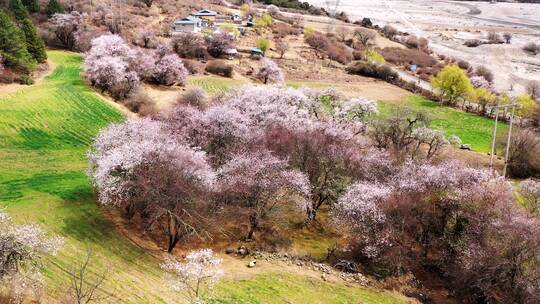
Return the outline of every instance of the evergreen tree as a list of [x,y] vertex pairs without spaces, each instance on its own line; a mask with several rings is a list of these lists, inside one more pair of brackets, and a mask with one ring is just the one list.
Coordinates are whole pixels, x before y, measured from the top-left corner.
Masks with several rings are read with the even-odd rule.
[[45,11],[47,15],[49,18],[53,16],[56,13],[62,13],[64,12],[64,8],[61,5],[57,0],[49,0],[49,1],[45,9]]
[[25,7],[20,0],[10,0],[10,9],[17,23],[17,24],[24,34],[26,45],[28,51],[37,62],[42,62],[46,60],[45,45],[36,28],[33,24],[29,17],[28,12]]
[[43,40],[40,36],[36,28],[33,24],[29,18],[26,18],[21,22],[20,27],[24,34],[26,42],[26,47],[28,51],[36,61],[40,63],[46,61],[47,57],[45,49],[45,44]]
[[25,38],[23,33],[16,25],[4,10],[0,10],[0,54],[4,59],[5,66],[12,67],[18,66],[24,68],[28,71],[32,70],[35,66],[35,62],[26,47]]
[[39,8],[40,9],[38,0],[22,0],[23,5],[24,5],[29,13],[34,13],[39,12]]
[[29,15],[27,10],[20,0],[10,0],[9,7],[10,12],[18,23],[27,18],[29,18]]

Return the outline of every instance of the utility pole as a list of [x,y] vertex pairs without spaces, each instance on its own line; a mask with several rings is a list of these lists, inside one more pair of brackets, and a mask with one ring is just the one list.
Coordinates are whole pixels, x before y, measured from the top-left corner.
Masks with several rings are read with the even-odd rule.
[[504,177],[506,177],[507,168],[509,156],[510,147],[512,132],[513,123],[515,112],[515,108],[522,105],[515,103],[505,105],[498,105],[493,107],[496,111],[495,123],[494,125],[492,142],[490,156],[490,167],[493,171],[493,163],[495,152],[496,137],[497,131],[497,127],[499,112],[501,108],[505,109],[505,113],[508,108],[512,108],[510,119],[510,123],[508,135],[507,140],[505,156],[505,162],[502,175]]
[[512,108],[512,112],[510,118],[510,123],[507,141],[506,151],[505,158],[505,162],[503,170],[503,177],[506,177],[507,168],[508,164],[509,152],[510,148],[511,136],[512,132],[513,122],[515,111],[516,106],[513,106]]

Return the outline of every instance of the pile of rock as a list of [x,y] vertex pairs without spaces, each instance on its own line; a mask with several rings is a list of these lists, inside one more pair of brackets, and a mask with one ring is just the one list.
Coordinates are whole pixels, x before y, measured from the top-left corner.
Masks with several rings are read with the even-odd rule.
[[368,278],[359,272],[353,273],[349,273],[341,271],[327,264],[315,262],[312,257],[306,256],[295,256],[285,252],[281,253],[276,252],[272,253],[254,250],[251,250],[241,245],[238,249],[227,249],[224,253],[231,255],[242,257],[249,257],[253,259],[246,265],[249,268],[253,268],[257,266],[257,261],[265,261],[269,262],[274,261],[279,261],[284,262],[290,265],[294,265],[321,273],[321,277],[324,281],[328,280],[330,276],[340,278],[347,282],[356,283],[366,287],[371,284]]

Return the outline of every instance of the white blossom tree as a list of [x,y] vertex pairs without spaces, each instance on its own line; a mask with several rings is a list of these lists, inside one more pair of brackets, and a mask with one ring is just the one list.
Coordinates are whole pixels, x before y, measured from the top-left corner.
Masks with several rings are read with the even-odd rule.
[[347,229],[351,229],[357,237],[363,252],[367,256],[371,258],[376,258],[385,246],[389,245],[389,241],[387,235],[386,220],[386,216],[381,205],[392,193],[392,188],[386,185],[368,182],[358,182],[348,188],[344,194],[337,202],[332,210],[332,215],[337,221],[338,225]]
[[525,207],[533,214],[539,215],[540,211],[540,181],[529,179],[521,182],[520,187],[521,192],[520,192],[523,197],[525,201]]
[[134,67],[136,57],[136,53],[130,48],[120,36],[116,35],[104,35],[92,40],[91,48],[86,55],[84,66],[84,70],[87,77],[93,86],[95,86],[103,91],[108,91],[116,99],[126,99],[139,85],[139,78]]
[[10,217],[4,211],[0,210],[0,286],[6,286],[11,285],[13,298],[14,302],[19,303],[22,299],[23,293],[28,292],[38,292],[43,285],[43,281],[40,272],[40,257],[44,254],[56,255],[58,251],[63,245],[63,239],[58,237],[48,237],[42,229],[36,225],[17,225],[12,222]]
[[262,80],[264,84],[271,83],[280,83],[284,82],[284,73],[275,62],[267,58],[263,58],[261,61],[261,66],[257,74],[257,77]]
[[255,231],[260,227],[261,222],[265,217],[276,205],[285,203],[296,195],[296,199],[299,207],[305,210],[308,208],[307,199],[310,194],[310,186],[308,178],[301,172],[289,169],[286,162],[273,156],[268,152],[245,153],[236,155],[218,171],[218,191],[222,200],[246,210],[248,215],[248,232],[246,236],[246,240],[253,240]]
[[171,259],[161,265],[162,269],[168,273],[167,278],[171,290],[178,292],[183,292],[187,297],[191,303],[196,304],[206,303],[206,299],[210,298],[213,286],[221,279],[224,273],[220,266],[223,260],[216,257],[211,249],[203,249],[189,252],[186,256],[185,261],[181,262]]
[[183,85],[185,83],[188,73],[187,69],[184,66],[181,59],[175,54],[167,54],[159,59],[155,64],[153,75],[153,78],[157,83],[170,86],[175,84],[179,84]]

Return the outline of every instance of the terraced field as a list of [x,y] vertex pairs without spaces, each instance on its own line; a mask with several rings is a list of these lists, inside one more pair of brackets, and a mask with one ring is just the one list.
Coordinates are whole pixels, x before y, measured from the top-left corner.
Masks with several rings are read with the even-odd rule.
[[[159,261],[126,239],[103,217],[102,212],[96,205],[91,187],[85,173],[87,164],[85,155],[89,145],[100,128],[123,119],[122,115],[87,87],[80,77],[81,57],[73,52],[49,51],[49,58],[58,65],[53,74],[37,85],[26,87],[13,94],[3,94],[0,86],[0,208],[4,208],[17,222],[38,223],[51,233],[64,236],[66,244],[58,256],[44,259],[44,271],[49,294],[57,298],[64,295],[69,286],[69,278],[65,271],[83,259],[89,247],[97,258],[90,268],[93,273],[105,267],[109,270],[107,283],[102,288],[109,296],[104,303],[182,303],[178,295],[168,292],[159,267]],[[256,268],[249,278],[236,279],[233,272],[217,287],[218,296],[217,303],[406,303],[407,299],[394,293],[367,288],[359,288],[341,283],[331,283],[297,274],[291,274],[289,269],[280,269],[275,273],[262,273]],[[205,81],[203,85],[207,90],[223,90],[230,84],[217,84],[213,81]]]
[[229,78],[214,76],[201,76],[199,77],[193,77],[188,79],[188,84],[192,86],[198,86],[205,90],[208,93],[213,95],[223,93],[235,86],[239,86],[246,83],[239,80]]

